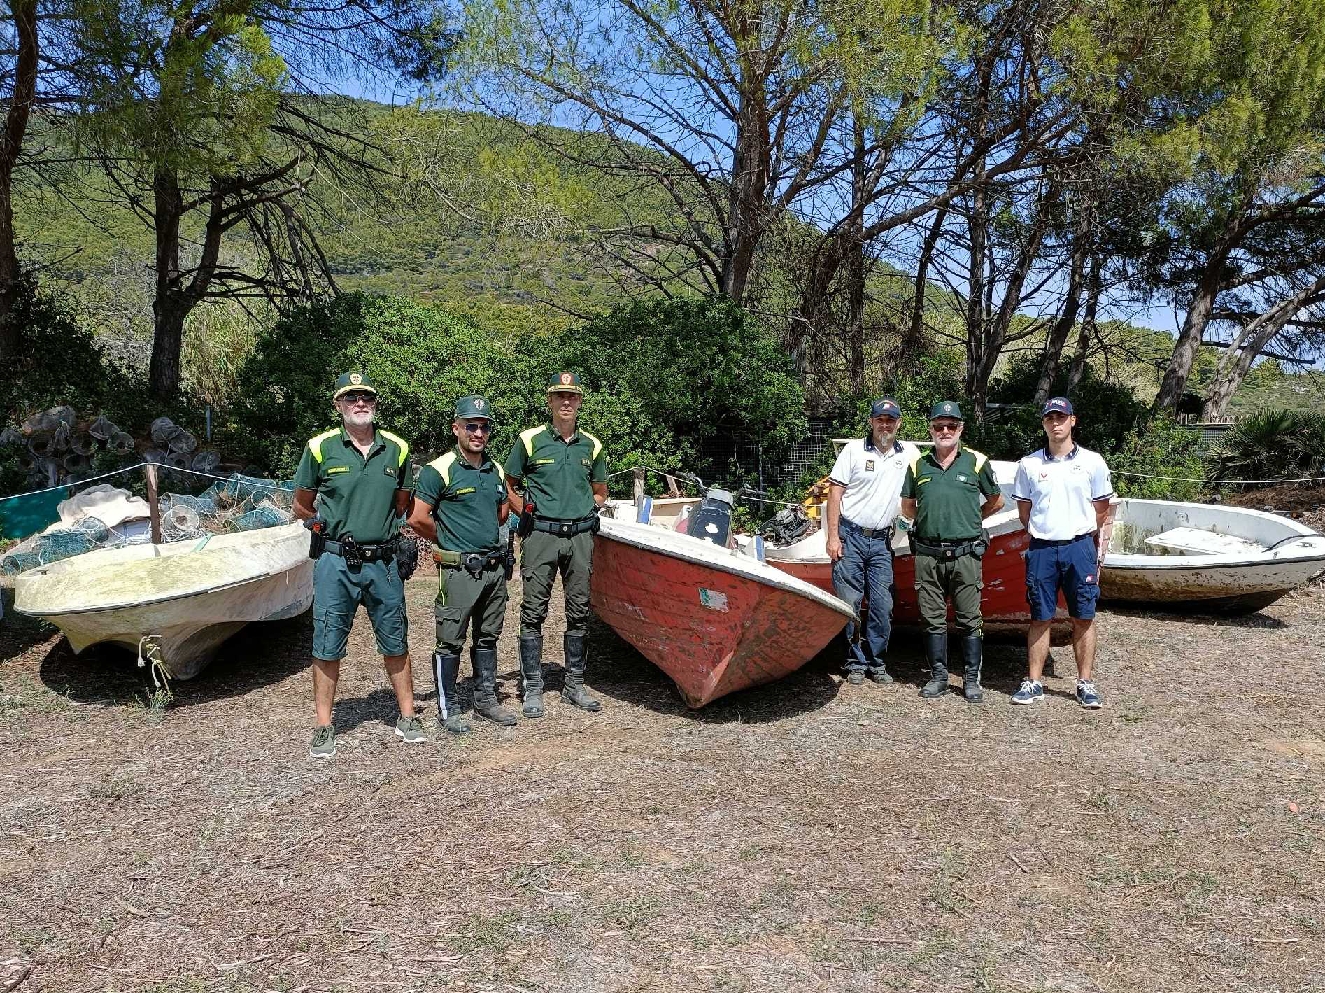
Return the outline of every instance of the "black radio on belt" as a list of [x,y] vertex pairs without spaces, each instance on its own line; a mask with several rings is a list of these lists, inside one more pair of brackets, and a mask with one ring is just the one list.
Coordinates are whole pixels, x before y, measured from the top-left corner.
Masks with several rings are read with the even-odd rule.
[[341,538],[339,543],[342,556],[349,567],[359,567],[364,561],[362,548],[350,534]]

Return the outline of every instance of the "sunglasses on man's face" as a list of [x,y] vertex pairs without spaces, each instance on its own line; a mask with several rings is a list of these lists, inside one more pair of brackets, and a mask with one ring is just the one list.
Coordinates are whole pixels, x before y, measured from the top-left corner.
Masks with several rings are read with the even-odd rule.
[[472,422],[464,424],[464,429],[470,433],[481,433],[486,434],[491,432],[491,425],[486,422]]
[[342,399],[351,404],[361,403],[372,404],[376,402],[376,396],[372,393],[361,391],[352,391],[342,394]]
[[961,424],[945,423],[931,424],[931,430],[936,433],[942,433],[955,432],[961,429]]

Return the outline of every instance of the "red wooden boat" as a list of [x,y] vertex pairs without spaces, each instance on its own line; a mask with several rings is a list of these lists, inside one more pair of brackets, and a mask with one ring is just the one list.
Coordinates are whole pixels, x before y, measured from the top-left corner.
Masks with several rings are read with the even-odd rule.
[[673,679],[686,703],[695,709],[731,692],[776,680],[800,668],[832,639],[853,615],[849,606],[830,594],[739,551],[655,525],[605,519],[595,541],[591,591],[593,607],[600,618]]
[[[1030,621],[1026,597],[1024,553],[1029,546],[1030,536],[1021,525],[1011,493],[1016,464],[994,460],[994,466],[1008,507],[988,519],[985,524],[990,537],[990,546],[983,559],[982,613],[986,632],[991,635],[1024,637]],[[769,564],[827,591],[833,591],[831,564],[827,556],[824,532],[820,529],[798,542],[784,547],[766,546],[765,555]],[[921,623],[915,585],[914,559],[911,553],[909,535],[899,531],[893,541],[895,599],[893,621],[897,627],[919,627]],[[1066,606],[1060,595],[1053,633],[1056,643],[1070,630]]]

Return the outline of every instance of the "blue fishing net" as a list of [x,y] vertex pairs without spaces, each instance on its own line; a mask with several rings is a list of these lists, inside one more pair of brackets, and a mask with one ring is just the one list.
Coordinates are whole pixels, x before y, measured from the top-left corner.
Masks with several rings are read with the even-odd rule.
[[269,504],[261,505],[246,513],[231,520],[230,528],[235,531],[245,531],[282,525],[290,522],[291,517],[289,513]]
[[236,473],[227,479],[214,482],[201,496],[213,500],[218,507],[224,508],[244,504],[255,506],[262,500],[267,500],[279,506],[293,505],[293,482],[246,476]]

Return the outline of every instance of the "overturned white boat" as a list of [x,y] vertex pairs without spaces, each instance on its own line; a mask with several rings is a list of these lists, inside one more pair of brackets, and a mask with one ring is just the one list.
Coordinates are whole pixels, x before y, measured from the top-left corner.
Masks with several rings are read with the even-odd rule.
[[1100,576],[1101,596],[1105,601],[1160,605],[1169,609],[1248,613],[1262,608],[1325,572],[1325,537],[1290,518],[1238,507],[1124,498],[1117,503]]
[[15,579],[15,610],[53,623],[64,633],[76,653],[101,642],[121,645],[158,664],[170,678],[191,679],[211,660],[222,642],[249,622],[284,619],[299,615],[311,606],[313,562],[308,558],[310,534],[300,523],[160,544],[140,544],[97,550],[23,572]]

